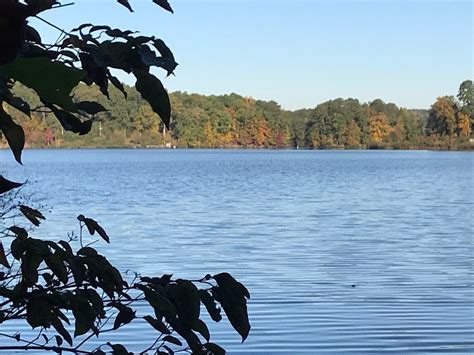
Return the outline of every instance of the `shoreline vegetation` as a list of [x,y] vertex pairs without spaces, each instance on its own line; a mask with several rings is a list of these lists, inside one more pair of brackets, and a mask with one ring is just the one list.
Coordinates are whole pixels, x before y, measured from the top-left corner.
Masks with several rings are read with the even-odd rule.
[[[127,99],[116,89],[110,88],[110,102],[97,88],[80,85],[74,90],[74,102],[89,101],[98,102],[108,110],[85,118],[95,120],[90,133],[82,137],[64,130],[51,112],[43,106],[32,91],[17,84],[15,88],[17,95],[26,99],[33,109],[29,118],[4,103],[4,109],[24,128],[27,148],[162,148],[291,149],[340,149],[429,150],[474,150],[474,138],[472,130],[474,118],[472,81],[466,80],[460,85],[458,95],[438,97],[430,109],[405,109],[378,99],[365,103],[353,98],[345,99],[340,98],[319,104],[315,108],[292,111],[284,110],[276,101],[263,101],[234,94],[208,96],[183,92],[169,93],[173,110],[170,129],[166,129],[148,104],[133,87],[125,86]],[[9,147],[3,136],[0,141],[0,147]]]
[[[70,150],[82,149],[86,150],[101,149],[107,150],[122,149],[132,150],[136,149],[151,150],[239,150],[286,151],[370,151],[433,151],[474,152],[474,142],[466,144],[463,144],[459,146],[456,145],[452,147],[429,147],[419,146],[404,148],[386,146],[382,147],[330,147],[322,148],[300,147],[257,147],[233,146],[221,147],[194,147],[162,146],[152,146],[148,145],[144,146],[138,145],[126,145],[122,146],[118,145],[95,145],[87,146],[83,145],[37,146],[25,146],[24,150]],[[1,144],[0,150],[11,150],[7,145]]]

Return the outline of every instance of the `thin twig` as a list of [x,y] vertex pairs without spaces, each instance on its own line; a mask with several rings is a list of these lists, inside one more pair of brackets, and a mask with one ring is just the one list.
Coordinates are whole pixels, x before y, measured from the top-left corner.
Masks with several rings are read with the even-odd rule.
[[61,32],[69,36],[71,36],[71,34],[50,22],[36,15],[34,17],[45,23]]
[[76,4],[73,2],[65,4],[58,4],[53,6],[52,9],[54,9],[70,6]]
[[91,352],[77,349],[69,348],[54,346],[44,346],[39,345],[35,346],[0,346],[0,351],[20,351],[35,350],[52,351],[58,353],[63,352],[67,352],[79,354],[91,354]]

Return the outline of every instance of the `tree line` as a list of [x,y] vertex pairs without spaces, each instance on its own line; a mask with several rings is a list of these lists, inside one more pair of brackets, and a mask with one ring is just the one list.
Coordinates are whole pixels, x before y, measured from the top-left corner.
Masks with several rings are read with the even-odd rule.
[[471,139],[474,118],[472,81],[466,80],[460,86],[457,95],[438,97],[429,110],[411,110],[377,99],[365,104],[356,99],[335,99],[320,104],[313,109],[303,109],[295,111],[284,110],[277,102],[257,100],[235,94],[208,96],[183,92],[171,92],[172,118],[168,131],[150,106],[133,87],[124,86],[127,96],[126,101],[118,89],[110,88],[110,101],[95,87],[80,85],[74,90],[74,102],[94,101],[104,106],[108,110],[90,117],[97,122],[88,136],[82,137],[65,131],[51,113],[42,109],[40,102],[31,91],[19,85],[15,89],[19,96],[26,98],[35,109],[30,119],[10,108],[10,113],[24,127],[27,144],[32,147],[130,147],[152,147],[171,146],[191,148],[285,148],[340,149],[417,149],[421,148],[436,149],[472,149]]

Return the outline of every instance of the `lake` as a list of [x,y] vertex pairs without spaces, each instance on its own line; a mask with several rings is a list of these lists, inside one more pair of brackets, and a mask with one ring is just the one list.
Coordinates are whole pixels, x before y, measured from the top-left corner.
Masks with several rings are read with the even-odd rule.
[[[3,150],[1,171],[11,180],[20,181],[28,178],[31,183],[27,190],[35,190],[33,205],[43,204],[47,220],[33,235],[65,239],[68,232],[79,230],[76,216],[80,213],[95,219],[109,232],[112,245],[95,245],[122,270],[130,270],[149,275],[172,273],[177,277],[197,279],[208,273],[230,272],[250,289],[249,313],[252,327],[248,340],[243,344],[225,320],[211,328],[212,341],[222,345],[232,352],[350,352],[359,353],[393,351],[408,353],[449,352],[474,353],[474,314],[473,171],[474,153],[463,152],[393,151],[278,151],[244,150],[28,150],[24,152],[24,166],[15,165],[9,151]],[[106,339],[129,344],[131,351],[154,333],[145,322],[135,321],[129,331]]]

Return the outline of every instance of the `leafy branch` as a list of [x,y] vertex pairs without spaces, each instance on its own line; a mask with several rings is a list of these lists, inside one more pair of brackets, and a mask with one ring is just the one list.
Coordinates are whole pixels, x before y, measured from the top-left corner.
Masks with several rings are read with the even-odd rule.
[[[38,331],[37,336],[29,341],[16,334],[11,335],[0,333],[0,337],[23,343],[19,345],[1,345],[0,350],[6,351],[27,350],[102,354],[110,350],[115,354],[129,354],[122,344],[104,343],[92,351],[82,350],[93,336],[103,336],[134,322],[145,322],[156,331],[156,336],[144,350],[160,353],[191,352],[197,354],[223,354],[225,350],[210,341],[211,336],[207,325],[201,318],[201,307],[205,308],[214,322],[222,320],[222,310],[243,341],[248,337],[250,326],[247,311],[248,290],[228,273],[208,275],[199,280],[173,279],[172,274],[159,277],[135,276],[130,282],[102,255],[91,246],[96,240],[84,244],[85,230],[110,244],[110,237],[102,226],[92,218],[79,215],[79,239],[73,233],[68,240],[53,241],[33,238],[27,229],[18,225],[4,225],[0,244],[0,323],[22,320]],[[78,85],[97,86],[105,97],[109,97],[109,83],[120,90],[126,100],[127,94],[122,83],[111,74],[111,69],[118,69],[135,76],[137,90],[167,127],[170,123],[171,105],[167,92],[158,78],[151,73],[151,68],[162,68],[170,76],[178,65],[171,51],[162,40],[152,36],[144,36],[103,25],[84,24],[68,32],[39,16],[43,12],[57,7],[71,5],[52,0],[0,0],[0,128],[10,147],[17,162],[22,164],[22,152],[25,145],[25,134],[23,128],[13,120],[9,112],[12,108],[30,117],[31,112],[47,109],[54,115],[65,130],[81,135],[87,134],[91,129],[95,115],[106,110],[100,103],[88,101],[75,101],[72,94]],[[22,216],[37,228],[45,218],[43,213],[15,199],[4,204],[4,211],[0,213],[0,220],[5,224],[11,216]],[[44,44],[39,33],[26,22],[29,17],[34,17],[58,29],[61,34],[53,45]],[[32,109],[27,101],[15,94],[12,89],[19,82],[37,94],[40,104]],[[0,176],[0,199],[24,185]],[[171,13],[172,9],[167,0],[152,1]],[[56,345],[50,345],[51,339],[43,332],[54,328]],[[136,305],[146,304],[146,315],[137,315]],[[120,4],[133,11],[128,0],[117,0]],[[11,238],[9,245],[3,242]]]

